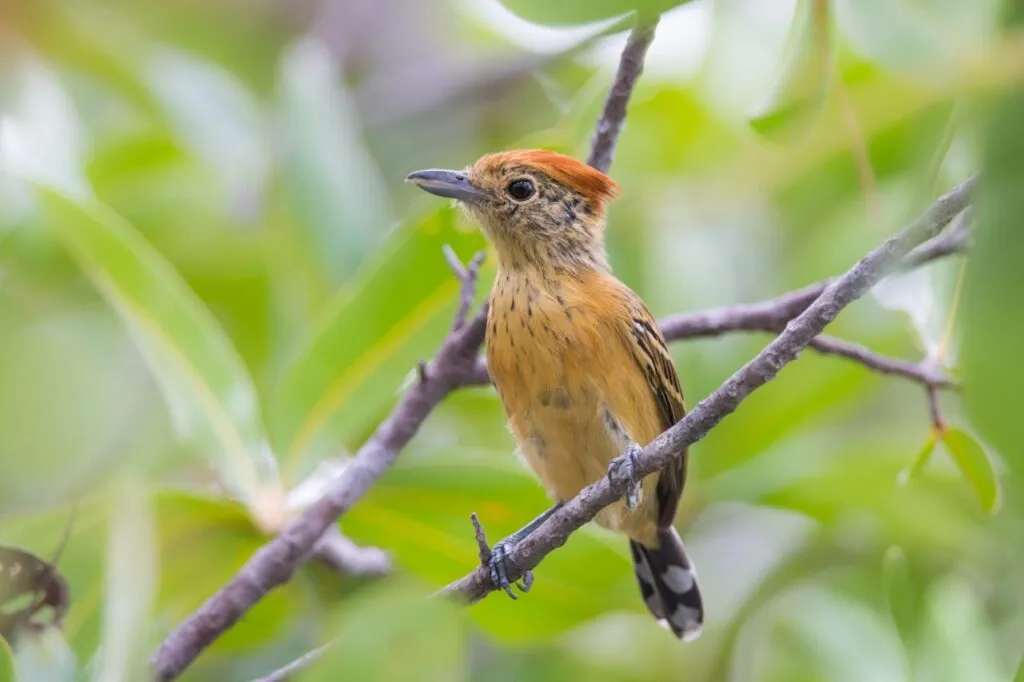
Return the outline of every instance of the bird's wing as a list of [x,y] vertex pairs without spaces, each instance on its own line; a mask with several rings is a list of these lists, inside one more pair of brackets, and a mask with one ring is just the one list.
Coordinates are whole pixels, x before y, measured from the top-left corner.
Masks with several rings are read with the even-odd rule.
[[[626,288],[623,303],[626,314],[620,319],[630,327],[624,336],[629,353],[643,374],[647,386],[657,406],[661,431],[665,430],[683,418],[685,412],[684,397],[676,370],[662,333],[643,301]],[[685,483],[687,463],[686,451],[661,473],[656,490],[658,505],[658,526],[669,527],[673,522]]]

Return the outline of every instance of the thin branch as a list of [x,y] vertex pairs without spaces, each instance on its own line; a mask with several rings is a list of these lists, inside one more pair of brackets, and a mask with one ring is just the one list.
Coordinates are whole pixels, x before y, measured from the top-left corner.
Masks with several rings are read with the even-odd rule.
[[912,250],[902,262],[900,270],[903,271],[912,269],[939,258],[956,253],[964,253],[970,248],[972,240],[970,227],[973,217],[973,212],[970,206],[961,212],[947,229],[928,241]]
[[[687,447],[698,441],[739,406],[746,397],[775,377],[784,366],[795,359],[845,307],[862,296],[888,273],[895,269],[900,261],[910,250],[952,219],[967,203],[976,180],[971,179],[938,200],[925,214],[863,258],[846,273],[828,285],[822,294],[753,359],[697,405],[684,418],[645,447],[637,460],[637,473],[642,477],[664,468]],[[623,496],[627,483],[624,479],[614,483],[604,477],[564,505],[531,534],[514,546],[506,557],[510,581],[520,577],[528,570],[535,568],[547,554],[564,544],[572,533],[593,518],[600,510]],[[495,589],[487,569],[480,567],[468,575],[442,589],[439,594],[458,597],[467,602],[478,601]]]
[[471,320],[449,334],[437,355],[427,366],[427,381],[417,382],[408,389],[394,409],[331,485],[321,499],[311,505],[279,534],[256,552],[229,583],[212,596],[169,635],[154,654],[151,660],[156,679],[163,682],[175,679],[209,645],[235,623],[272,589],[288,581],[297,569],[311,557],[318,541],[353,504],[358,501],[391,465],[434,407],[454,388],[462,384],[465,376],[473,371],[475,359],[484,338],[486,311],[485,304]]
[[914,381],[934,390],[955,387],[955,383],[936,365],[927,361],[917,363],[885,356],[874,352],[857,344],[823,335],[811,340],[810,347],[821,353],[839,356],[852,360],[878,373],[899,376]]
[[314,550],[317,559],[332,569],[356,576],[375,577],[387,575],[392,571],[392,563],[390,555],[382,549],[375,547],[361,547],[343,535],[337,527],[333,525],[318,541]]
[[[442,247],[443,254],[454,274],[461,284],[459,306],[453,321],[452,330],[454,331],[464,326],[475,297],[480,268],[486,257],[486,251],[481,251],[476,254],[465,267],[450,246],[446,244]],[[420,371],[421,379],[425,372]]]
[[302,670],[315,661],[322,657],[324,653],[337,643],[336,639],[308,652],[292,662],[265,676],[252,681],[253,682],[283,682]]
[[474,529],[474,534],[478,547],[478,554],[481,565],[486,566],[490,563],[492,553],[486,538],[486,534],[482,525],[476,512],[471,512],[470,519]]
[[625,122],[628,104],[637,81],[642,72],[646,53],[654,38],[656,21],[649,23],[639,23],[631,32],[621,55],[616,74],[597,125],[593,138],[591,152],[587,162],[591,166],[603,172],[607,172],[613,160],[616,144]]
[[945,430],[945,421],[942,415],[938,390],[936,386],[929,386],[926,390],[927,392],[929,411],[933,427],[936,432],[940,433]]

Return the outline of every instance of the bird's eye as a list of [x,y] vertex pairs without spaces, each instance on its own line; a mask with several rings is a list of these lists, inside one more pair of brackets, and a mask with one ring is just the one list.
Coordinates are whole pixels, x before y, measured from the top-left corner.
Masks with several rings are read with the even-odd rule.
[[524,179],[512,181],[508,186],[507,191],[512,198],[518,201],[523,201],[531,197],[536,192],[533,184],[530,180]]

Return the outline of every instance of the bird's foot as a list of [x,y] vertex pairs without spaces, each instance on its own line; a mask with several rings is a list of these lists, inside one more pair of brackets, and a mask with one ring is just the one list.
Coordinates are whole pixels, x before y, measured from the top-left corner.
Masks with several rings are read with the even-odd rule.
[[494,585],[503,590],[513,599],[519,598],[512,589],[513,585],[523,592],[528,592],[532,585],[534,578],[532,571],[526,570],[521,581],[510,581],[508,576],[507,561],[508,554],[515,545],[515,540],[510,537],[496,543],[492,549],[489,564],[491,579]]
[[642,449],[635,444],[628,447],[625,452],[610,463],[608,471],[609,481],[613,484],[623,481],[629,482],[625,498],[625,507],[632,512],[640,501],[642,492],[642,478],[637,474],[638,456]]

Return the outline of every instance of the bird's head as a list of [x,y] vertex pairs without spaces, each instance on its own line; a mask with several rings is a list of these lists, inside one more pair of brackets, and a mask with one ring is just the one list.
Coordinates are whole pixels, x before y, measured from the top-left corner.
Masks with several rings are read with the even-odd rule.
[[455,200],[475,218],[495,247],[503,267],[514,268],[531,266],[572,268],[585,267],[607,267],[603,237],[605,206],[617,191],[617,185],[605,174],[571,157],[545,150],[515,150],[486,155],[464,170],[425,170],[412,173],[406,179],[428,192]]

